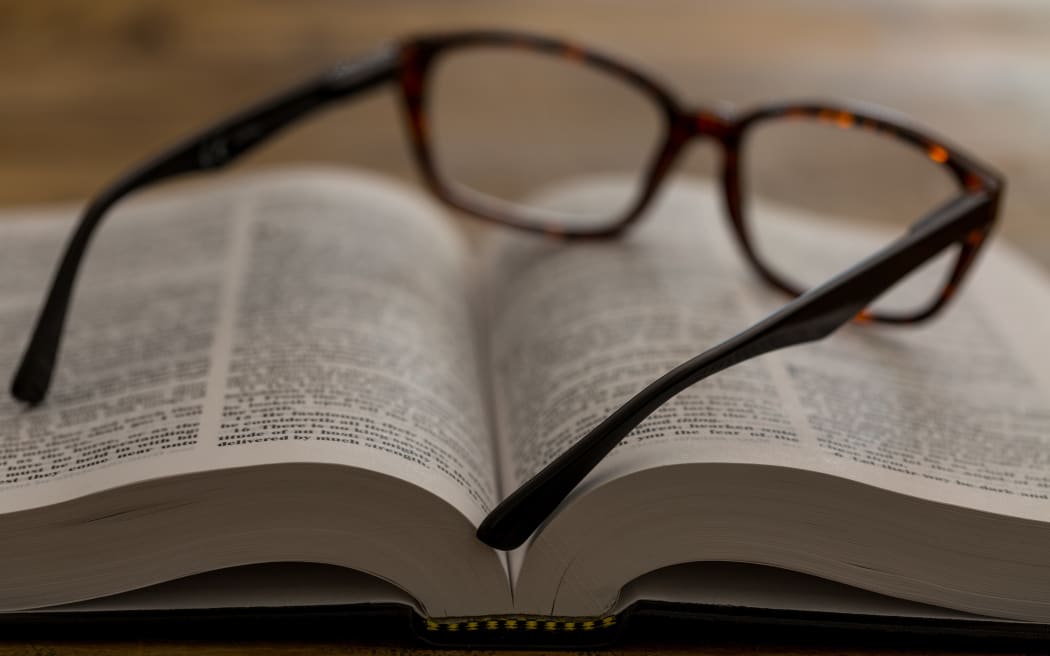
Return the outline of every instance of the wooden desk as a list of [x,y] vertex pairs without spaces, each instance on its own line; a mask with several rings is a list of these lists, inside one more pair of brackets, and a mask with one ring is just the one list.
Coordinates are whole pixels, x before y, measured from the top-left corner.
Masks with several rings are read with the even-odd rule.
[[[1001,235],[1050,267],[1050,183],[1050,5],[1021,1],[836,3],[831,0],[722,2],[663,1],[486,3],[479,0],[447,2],[334,2],[260,3],[238,0],[223,3],[108,0],[32,3],[0,0],[0,205],[84,199],[127,166],[227,112],[395,35],[437,28],[506,26],[569,36],[640,62],[697,102],[721,99],[741,104],[779,98],[850,97],[891,106],[949,136],[1005,171],[1010,183]],[[295,160],[341,162],[414,178],[393,94],[385,93],[313,120],[253,158],[248,167]],[[0,653],[182,653],[198,643],[48,644],[0,644]],[[264,653],[324,653],[342,651],[346,644],[252,644],[251,648]],[[242,645],[207,644],[213,653],[238,653]],[[705,653],[740,654],[749,647],[708,648]],[[819,649],[782,653],[824,653]]]

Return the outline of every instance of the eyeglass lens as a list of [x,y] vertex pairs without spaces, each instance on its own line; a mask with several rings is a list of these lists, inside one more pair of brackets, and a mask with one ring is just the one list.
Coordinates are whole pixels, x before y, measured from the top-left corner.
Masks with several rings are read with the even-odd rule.
[[[539,228],[576,231],[602,230],[618,223],[637,202],[650,164],[665,137],[666,119],[657,103],[637,89],[602,69],[545,53],[526,49],[477,46],[443,53],[432,66],[427,89],[429,130],[435,167],[447,189],[469,203],[513,214],[520,222]],[[623,184],[597,204],[577,208],[558,199],[557,186],[605,176],[621,177]]]

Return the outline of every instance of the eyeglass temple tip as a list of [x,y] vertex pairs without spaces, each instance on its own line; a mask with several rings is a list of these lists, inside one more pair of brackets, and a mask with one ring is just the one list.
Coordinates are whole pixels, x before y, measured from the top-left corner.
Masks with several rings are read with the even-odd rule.
[[49,387],[51,375],[51,367],[42,365],[37,361],[27,361],[22,364],[12,382],[10,390],[12,396],[18,400],[32,405],[36,405],[43,401]]

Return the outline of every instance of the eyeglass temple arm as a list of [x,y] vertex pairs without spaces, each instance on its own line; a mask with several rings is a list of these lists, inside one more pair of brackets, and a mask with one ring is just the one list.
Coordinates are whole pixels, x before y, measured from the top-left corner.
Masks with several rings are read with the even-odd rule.
[[22,401],[35,404],[43,400],[51,381],[74,283],[82,259],[91,237],[108,209],[124,196],[151,183],[188,173],[218,169],[224,167],[297,119],[335,100],[346,98],[374,88],[397,76],[399,51],[395,45],[386,45],[360,58],[335,67],[316,78],[286,91],[205,130],[127,174],[105,190],[87,206],[67,246],[11,387],[12,396]]
[[909,233],[852,268],[798,298],[746,330],[677,367],[648,386],[510,495],[487,516],[477,531],[477,538],[493,548],[508,550],[518,547],[544,522],[594,467],[634,428],[664,403],[688,387],[733,365],[770,351],[823,338],[854,318],[881,294],[902,278],[952,243],[964,240],[974,229],[983,229],[994,219],[995,201],[986,193],[963,195],[939,208],[915,224]]

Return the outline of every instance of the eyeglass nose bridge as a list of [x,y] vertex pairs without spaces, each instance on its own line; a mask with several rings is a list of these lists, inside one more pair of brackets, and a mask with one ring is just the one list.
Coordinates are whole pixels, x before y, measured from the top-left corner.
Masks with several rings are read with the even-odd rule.
[[711,139],[717,142],[724,156],[723,173],[727,187],[727,191],[732,192],[729,183],[736,177],[735,168],[737,146],[739,141],[740,123],[728,112],[704,108],[693,108],[686,110],[671,107],[669,112],[670,128],[664,147],[656,161],[650,182],[650,190],[658,184],[671,169],[686,145],[693,140]]
[[639,200],[638,207],[643,206],[672,168],[686,145],[695,139],[712,139],[718,143],[723,154],[723,183],[729,210],[735,224],[740,223],[738,210],[740,205],[738,189],[737,154],[741,124],[730,112],[704,108],[691,108],[687,110],[670,105],[668,109],[669,131],[663,147],[655,161],[643,197]]
[[670,129],[666,143],[656,168],[657,178],[666,174],[686,145],[695,140],[711,139],[716,141],[727,158],[734,158],[739,137],[740,126],[737,121],[730,113],[706,108],[692,108],[688,110],[672,109],[670,117]]
[[711,138],[725,145],[734,140],[737,134],[737,126],[735,121],[728,113],[706,108],[695,108],[688,111],[680,113],[676,121],[680,124],[679,132],[682,145],[693,138]]

